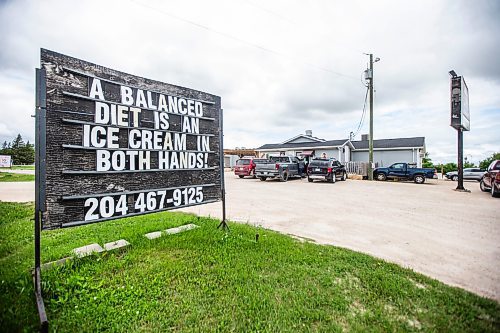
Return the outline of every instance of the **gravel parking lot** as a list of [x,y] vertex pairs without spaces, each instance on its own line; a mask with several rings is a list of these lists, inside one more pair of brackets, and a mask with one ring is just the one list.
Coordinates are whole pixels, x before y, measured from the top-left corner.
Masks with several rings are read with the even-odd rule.
[[[471,193],[455,192],[456,182],[440,180],[432,180],[422,185],[406,182],[374,182],[350,180],[333,184],[316,182],[312,183],[299,179],[286,182],[270,181],[263,182],[257,179],[240,179],[226,171],[227,219],[251,224],[310,239],[323,244],[330,244],[363,252],[401,265],[435,278],[448,284],[458,286],[484,296],[500,301],[500,200],[480,191],[478,181],[465,182],[465,186]],[[208,216],[221,217],[221,203],[216,203],[184,209],[186,211]]]
[[[500,301],[500,200],[480,191],[477,181],[464,182],[471,193],[454,192],[456,181],[432,180],[422,185],[406,182],[374,182],[350,180],[333,184],[316,182],[310,184],[304,179],[294,179],[284,183],[270,180],[263,182],[257,179],[240,179],[226,171],[227,216],[230,220],[256,225],[313,240],[319,243],[335,245],[370,254],[401,265],[435,278],[448,284],[458,286],[484,296]],[[34,182],[20,183],[0,183],[0,201],[34,201]],[[182,209],[183,211],[221,218],[221,203],[215,203]]]

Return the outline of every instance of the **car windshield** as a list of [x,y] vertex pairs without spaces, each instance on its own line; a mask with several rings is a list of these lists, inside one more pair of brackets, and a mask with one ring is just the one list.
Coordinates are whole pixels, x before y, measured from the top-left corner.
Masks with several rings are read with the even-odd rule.
[[329,167],[330,163],[330,161],[331,160],[327,159],[316,158],[311,161],[309,165],[311,167]]
[[236,164],[237,165],[248,165],[250,164],[250,160],[245,159],[241,159],[237,161]]
[[274,162],[280,162],[285,163],[289,162],[289,158],[288,157],[278,156],[271,156],[270,159]]

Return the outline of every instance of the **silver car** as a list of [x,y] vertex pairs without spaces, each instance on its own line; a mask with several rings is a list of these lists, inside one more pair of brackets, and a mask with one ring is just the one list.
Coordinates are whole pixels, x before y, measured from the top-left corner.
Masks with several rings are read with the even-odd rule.
[[[465,168],[463,171],[463,179],[466,180],[475,180],[480,181],[484,175],[486,171],[482,169],[478,168]],[[458,171],[454,171],[446,173],[445,177],[451,180],[456,181],[458,180]]]

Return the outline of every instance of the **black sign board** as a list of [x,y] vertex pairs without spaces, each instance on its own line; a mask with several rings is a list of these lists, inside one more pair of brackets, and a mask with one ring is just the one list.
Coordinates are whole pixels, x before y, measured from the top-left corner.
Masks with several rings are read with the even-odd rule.
[[45,78],[39,80],[44,89],[37,88],[38,95],[46,93],[45,118],[38,122],[37,131],[46,145],[39,153],[42,173],[37,173],[37,203],[43,208],[42,229],[52,229],[78,225],[208,203],[222,200],[223,175],[221,162],[222,118],[220,97],[211,94],[131,75],[47,50],[41,49],[41,70]]
[[451,79],[451,126],[456,129],[461,129],[464,131],[470,131],[470,122],[469,99],[469,95],[468,88],[462,76],[457,76],[452,78]]

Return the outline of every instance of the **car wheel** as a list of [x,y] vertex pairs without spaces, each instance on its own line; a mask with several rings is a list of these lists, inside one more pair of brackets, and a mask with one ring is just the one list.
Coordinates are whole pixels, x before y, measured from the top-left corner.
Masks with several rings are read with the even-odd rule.
[[481,179],[480,182],[480,187],[481,191],[486,192],[488,192],[490,190],[485,184],[483,179]]
[[384,181],[388,178],[387,177],[384,173],[379,173],[376,175],[376,179],[380,181]]
[[416,175],[414,178],[414,182],[418,184],[423,184],[425,181],[425,176],[421,175]]
[[313,182],[313,179],[309,177],[307,177],[308,181],[309,182]]
[[345,173],[344,171],[341,179],[342,181],[346,181],[347,177],[346,171]]
[[244,175],[239,175],[239,178],[244,178]]
[[280,179],[282,182],[287,182],[288,178],[288,174],[289,173],[285,172]]
[[454,175],[453,177],[452,175],[452,179],[451,177],[452,181],[458,181],[458,175]]
[[266,181],[267,177],[260,177],[258,178],[262,181]]
[[336,182],[336,177],[335,173],[332,173],[332,175],[331,182],[334,183]]
[[499,197],[499,193],[495,190],[495,187],[493,183],[492,182],[491,189],[491,196],[494,197]]

